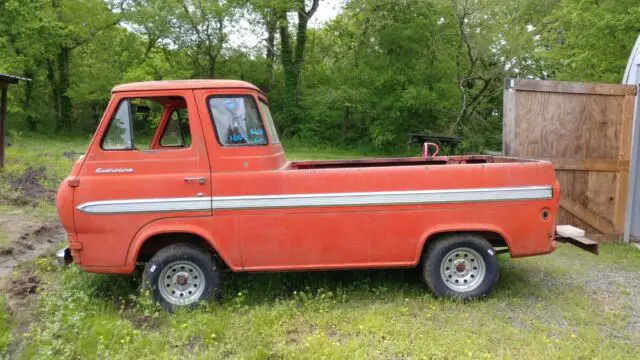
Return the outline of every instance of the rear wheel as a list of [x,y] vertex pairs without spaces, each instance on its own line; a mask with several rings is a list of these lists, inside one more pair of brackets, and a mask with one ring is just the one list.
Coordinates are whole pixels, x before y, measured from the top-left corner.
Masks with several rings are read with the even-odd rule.
[[166,247],[157,252],[146,265],[143,275],[143,284],[150,292],[154,300],[160,304],[166,311],[172,311],[181,308],[191,307],[202,301],[209,299],[217,290],[219,283],[219,269],[209,254],[195,247],[184,244],[174,244]]
[[449,297],[461,299],[468,299],[487,296],[493,288],[498,278],[499,272],[499,267],[495,252],[491,244],[485,239],[478,235],[472,234],[455,234],[439,240],[424,254],[423,263],[423,277],[431,291],[438,297]]

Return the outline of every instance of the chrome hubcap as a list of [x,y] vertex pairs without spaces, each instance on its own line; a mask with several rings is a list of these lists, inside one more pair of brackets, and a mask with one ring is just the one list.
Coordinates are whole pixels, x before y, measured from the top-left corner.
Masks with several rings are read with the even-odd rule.
[[163,269],[158,280],[158,287],[163,298],[171,304],[180,305],[187,305],[196,302],[201,296],[204,290],[205,284],[204,273],[199,267],[190,261],[180,260],[171,263]]
[[440,271],[441,277],[447,287],[457,292],[468,292],[478,287],[482,282],[486,273],[486,267],[483,259],[478,252],[469,248],[459,248],[451,251],[445,255],[441,264]]

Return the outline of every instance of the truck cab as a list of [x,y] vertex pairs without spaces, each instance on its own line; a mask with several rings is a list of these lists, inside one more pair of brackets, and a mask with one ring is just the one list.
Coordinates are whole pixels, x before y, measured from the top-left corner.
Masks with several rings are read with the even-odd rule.
[[508,251],[514,258],[549,253],[555,248],[554,220],[558,209],[559,189],[552,166],[549,162],[486,156],[449,156],[331,161],[287,161],[264,93],[248,82],[228,80],[149,81],[117,86],[84,156],[79,159],[60,186],[57,198],[58,215],[68,234],[68,256],[82,269],[89,272],[131,274],[137,265],[145,265],[143,277],[156,300],[167,309],[194,304],[209,297],[218,288],[220,268],[236,271],[279,271],[325,269],[421,267],[427,284],[436,295],[468,298],[487,295],[497,278],[498,267],[495,253]]

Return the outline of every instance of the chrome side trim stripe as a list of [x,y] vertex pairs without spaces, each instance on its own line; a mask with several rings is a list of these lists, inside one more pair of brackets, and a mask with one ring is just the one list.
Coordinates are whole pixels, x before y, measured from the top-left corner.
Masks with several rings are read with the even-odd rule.
[[412,191],[374,192],[311,194],[275,195],[261,196],[245,196],[213,197],[213,209],[246,209],[269,208],[306,207],[331,206],[394,205],[448,203],[488,201],[500,201],[534,199],[551,199],[551,187],[528,187],[526,188],[493,188],[432,190]]
[[165,212],[188,211],[207,211],[211,210],[211,197],[190,197],[188,198],[171,198],[149,199],[121,200],[98,201],[85,203],[77,206],[77,209],[85,213],[92,214],[111,214],[134,213]]
[[82,204],[77,207],[80,211],[91,214],[137,213],[151,212],[197,211],[220,210],[258,209],[304,207],[349,206],[396,205],[454,203],[500,201],[533,200],[552,199],[552,186],[531,186],[529,187],[514,187],[407,191],[365,192],[269,195],[176,198],[96,201]]

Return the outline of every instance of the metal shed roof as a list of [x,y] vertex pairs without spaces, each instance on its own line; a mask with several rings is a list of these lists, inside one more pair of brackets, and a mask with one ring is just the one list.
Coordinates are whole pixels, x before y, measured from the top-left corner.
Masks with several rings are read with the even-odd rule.
[[14,76],[9,75],[5,74],[0,74],[0,83],[12,84],[16,84],[21,80],[26,81],[30,81],[30,79]]

